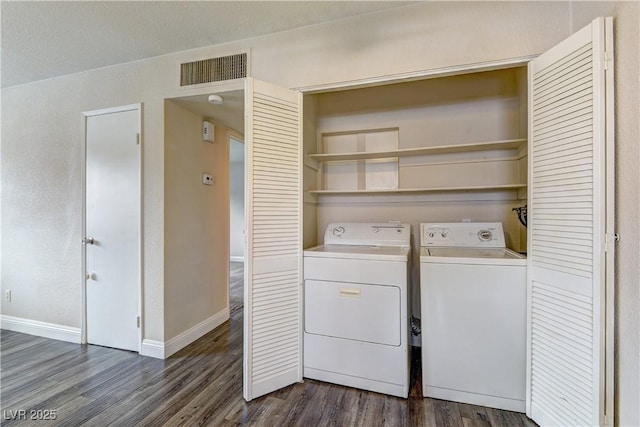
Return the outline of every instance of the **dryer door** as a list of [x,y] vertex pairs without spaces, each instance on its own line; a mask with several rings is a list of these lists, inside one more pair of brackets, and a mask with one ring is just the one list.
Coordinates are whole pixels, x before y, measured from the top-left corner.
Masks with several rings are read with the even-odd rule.
[[319,335],[392,346],[399,346],[401,342],[401,291],[399,287],[356,283],[310,280],[305,280],[305,332]]

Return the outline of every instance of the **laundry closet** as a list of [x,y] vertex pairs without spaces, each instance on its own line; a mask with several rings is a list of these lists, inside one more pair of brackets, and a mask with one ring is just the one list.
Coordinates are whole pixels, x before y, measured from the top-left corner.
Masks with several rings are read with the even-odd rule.
[[[411,255],[407,314],[419,314],[420,224],[501,223],[505,234],[504,247],[527,254],[526,337],[526,414],[541,424],[601,424],[612,407],[613,356],[614,192],[613,179],[613,42],[611,18],[600,18],[535,59],[523,58],[501,62],[360,81],[358,85],[326,86],[292,90],[247,77],[216,88],[219,95],[232,90],[241,93],[246,160],[246,238],[243,371],[243,397],[248,401],[302,380],[305,325],[304,250],[324,243],[327,229],[335,238],[346,234],[347,228],[335,223],[370,223],[364,233],[404,233],[411,227]],[[181,95],[183,101],[214,91],[203,87]],[[526,230],[514,209],[530,207]],[[347,297],[358,296],[358,290],[351,285],[337,289]],[[441,238],[449,237],[448,227],[438,228]],[[478,237],[486,236],[488,230],[479,230]]]
[[[512,210],[527,204],[527,69],[523,65],[510,68],[464,73],[368,87],[308,94],[304,98],[304,248],[319,244],[327,225],[334,222],[376,222],[394,220],[411,225],[413,253],[418,254],[420,222],[494,221],[503,223],[508,247],[519,252],[526,252],[526,229]],[[413,314],[418,313],[418,260],[414,255],[411,277]]]

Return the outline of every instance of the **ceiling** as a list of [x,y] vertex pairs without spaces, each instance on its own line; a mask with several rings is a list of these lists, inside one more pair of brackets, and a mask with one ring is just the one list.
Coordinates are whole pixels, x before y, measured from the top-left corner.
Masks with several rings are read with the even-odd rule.
[[405,5],[413,2],[383,1],[286,1],[282,2],[262,1],[4,1],[0,2],[1,14],[1,85],[6,87],[169,53],[237,40],[350,17]]
[[211,118],[213,122],[221,124],[240,133],[243,133],[244,127],[244,90],[232,90],[216,94],[223,96],[223,103],[219,105],[214,105],[208,102],[208,94],[179,97],[170,99],[171,101],[176,103],[186,109],[207,118]]

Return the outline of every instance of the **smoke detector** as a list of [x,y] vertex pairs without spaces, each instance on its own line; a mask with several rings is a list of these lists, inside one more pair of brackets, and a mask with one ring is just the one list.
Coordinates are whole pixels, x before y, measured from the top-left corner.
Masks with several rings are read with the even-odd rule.
[[208,96],[208,102],[215,105],[219,105],[222,104],[223,100],[224,99],[220,96],[215,94],[212,94]]

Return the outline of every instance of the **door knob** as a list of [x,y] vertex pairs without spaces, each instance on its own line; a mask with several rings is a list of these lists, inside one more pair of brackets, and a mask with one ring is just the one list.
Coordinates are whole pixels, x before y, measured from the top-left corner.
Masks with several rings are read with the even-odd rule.
[[94,274],[93,272],[91,273],[86,273],[85,277],[87,281],[88,280],[97,280],[97,276],[95,272]]
[[95,239],[92,237],[86,237],[82,239],[82,244],[84,245],[89,244],[93,245],[95,243]]

